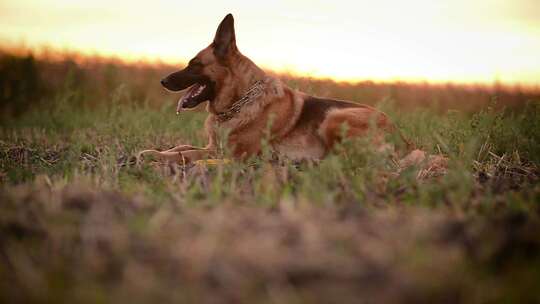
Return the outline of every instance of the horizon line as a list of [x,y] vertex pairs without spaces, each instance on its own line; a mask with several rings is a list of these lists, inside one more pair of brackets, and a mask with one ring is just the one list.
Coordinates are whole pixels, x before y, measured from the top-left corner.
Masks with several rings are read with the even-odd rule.
[[[98,59],[128,65],[139,63],[150,65],[177,66],[181,67],[187,65],[188,59],[179,57],[175,58],[168,56],[164,56],[145,54],[122,54],[115,52],[100,51],[95,49],[89,50],[75,48],[67,46],[58,47],[47,43],[38,43],[38,45],[30,46],[25,42],[21,41],[14,43],[0,37],[0,53],[4,52],[21,56],[28,55],[32,55],[39,59],[49,56],[57,60],[62,60],[71,59],[77,61],[77,59],[87,60]],[[394,84],[398,83],[413,84],[424,84],[437,86],[440,85],[449,85],[492,88],[497,87],[524,89],[534,92],[540,91],[540,80],[533,83],[529,83],[520,81],[510,82],[497,79],[490,81],[475,80],[477,81],[453,79],[434,79],[419,77],[388,77],[384,78],[368,77],[342,77],[338,76],[305,72],[296,70],[293,68],[278,68],[263,64],[254,63],[268,73],[298,78],[305,78],[323,81],[333,81],[337,83],[341,83],[356,84],[364,82],[371,82],[377,84]],[[77,58],[69,58],[71,56]]]

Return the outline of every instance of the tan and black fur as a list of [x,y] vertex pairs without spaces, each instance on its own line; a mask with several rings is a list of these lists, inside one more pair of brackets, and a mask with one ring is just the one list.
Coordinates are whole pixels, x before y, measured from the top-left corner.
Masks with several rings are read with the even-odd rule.
[[[207,109],[209,115],[205,124],[209,142],[205,148],[199,148],[188,145],[181,145],[166,151],[146,150],[141,154],[151,154],[173,162],[183,162],[214,157],[216,150],[216,128],[225,128],[229,130],[228,144],[235,158],[243,158],[261,153],[261,138],[269,136],[270,144],[275,152],[293,159],[321,159],[331,151],[335,143],[339,141],[344,133],[343,125],[347,124],[345,137],[366,136],[370,131],[376,135],[371,141],[374,145],[383,146],[382,136],[384,132],[393,130],[393,126],[385,114],[369,106],[344,101],[314,97],[290,88],[277,79],[269,77],[249,59],[240,53],[236,45],[233,15],[229,13],[219,25],[213,42],[194,57],[185,69],[171,74],[161,81],[162,85],[169,90],[177,91],[198,86],[204,88],[200,94],[181,103],[181,107],[190,108],[208,100]],[[246,105],[233,117],[226,121],[221,121],[218,114],[227,111],[236,100],[240,99],[253,84],[264,79],[265,89],[262,95],[251,103]]]

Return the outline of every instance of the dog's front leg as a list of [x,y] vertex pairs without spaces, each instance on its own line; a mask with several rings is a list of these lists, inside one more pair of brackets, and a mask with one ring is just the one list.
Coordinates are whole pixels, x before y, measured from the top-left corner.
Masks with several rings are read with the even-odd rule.
[[186,164],[198,160],[213,157],[215,153],[214,149],[191,147],[194,149],[186,149],[174,148],[166,151],[148,150],[140,151],[137,158],[139,163],[142,156],[145,155],[150,155],[162,161],[169,163]]
[[170,163],[177,163],[181,164],[190,162],[210,157],[214,157],[216,149],[215,150],[217,139],[215,130],[216,122],[214,116],[209,116],[205,123],[205,128],[208,136],[209,142],[207,146],[203,148],[189,145],[179,145],[173,148],[164,151],[150,150],[145,150],[138,153],[137,158],[137,163],[140,163],[142,155],[150,155],[162,161]]
[[182,163],[187,163],[192,162],[203,159],[214,158],[215,156],[215,150],[211,148],[205,148],[203,149],[197,149],[184,151],[180,152],[182,160]]
[[190,150],[202,150],[207,148],[205,148],[197,147],[189,145],[179,145],[175,147],[168,150],[162,151],[165,152],[180,152]]
[[215,158],[217,153],[217,135],[216,131],[217,123],[214,116],[210,115],[205,122],[205,129],[207,134],[208,140],[208,145],[204,148],[195,148],[187,150],[181,151],[182,162],[185,163],[193,162],[198,160],[211,158]]
[[205,122],[205,129],[208,139],[208,145],[204,148],[197,148],[193,147],[192,149],[181,151],[182,162],[185,163],[192,162],[203,159],[214,158],[217,156],[217,134],[216,130],[217,126],[217,122],[214,115],[210,115]]

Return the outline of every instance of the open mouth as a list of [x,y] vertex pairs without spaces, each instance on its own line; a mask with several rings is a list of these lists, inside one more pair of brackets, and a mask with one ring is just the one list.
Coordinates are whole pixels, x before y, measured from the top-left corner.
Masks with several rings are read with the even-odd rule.
[[196,83],[189,87],[186,93],[182,96],[178,102],[176,111],[179,112],[183,109],[192,108],[196,106],[202,102],[212,99],[213,91],[211,83]]

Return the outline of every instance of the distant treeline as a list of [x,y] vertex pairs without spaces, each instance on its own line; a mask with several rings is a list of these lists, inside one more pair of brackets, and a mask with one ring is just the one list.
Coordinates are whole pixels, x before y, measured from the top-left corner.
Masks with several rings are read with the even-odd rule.
[[1,96],[0,111],[5,115],[18,115],[30,109],[34,106],[46,107],[48,103],[53,102],[57,99],[68,95],[71,102],[90,107],[108,102],[121,91],[123,97],[122,100],[137,103],[145,102],[156,105],[165,98],[169,98],[159,84],[159,79],[165,74],[175,69],[174,67],[159,64],[141,63],[128,64],[116,59],[96,57],[67,56],[42,57],[31,54],[24,55],[0,52],[0,88]]
[[[165,91],[158,82],[163,76],[182,67],[159,63],[140,62],[127,63],[117,59],[92,56],[88,57],[75,54],[35,55],[27,51],[24,55],[20,52],[0,51],[0,111],[1,115],[18,115],[35,107],[45,107],[62,96],[70,96],[69,101],[83,107],[91,107],[110,102],[112,97],[115,102],[145,103],[153,107],[159,107],[177,97]],[[352,83],[283,74],[276,74],[286,83],[310,94],[350,100],[370,104],[374,104],[386,100],[394,103],[406,110],[422,107],[434,108],[441,111],[455,109],[468,112],[477,110],[494,101],[499,106],[510,108],[518,108],[528,102],[540,100],[540,90],[515,86],[511,87],[498,84],[490,85],[466,85],[393,82],[389,83],[379,83],[368,81]]]

